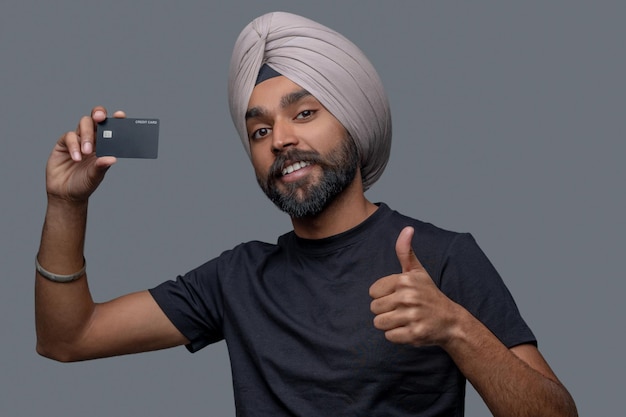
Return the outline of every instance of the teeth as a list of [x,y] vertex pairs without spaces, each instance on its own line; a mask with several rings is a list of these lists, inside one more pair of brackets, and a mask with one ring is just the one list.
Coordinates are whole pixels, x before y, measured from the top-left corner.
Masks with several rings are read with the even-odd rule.
[[304,161],[300,161],[288,166],[282,170],[282,175],[286,175],[305,167],[310,165],[310,162]]

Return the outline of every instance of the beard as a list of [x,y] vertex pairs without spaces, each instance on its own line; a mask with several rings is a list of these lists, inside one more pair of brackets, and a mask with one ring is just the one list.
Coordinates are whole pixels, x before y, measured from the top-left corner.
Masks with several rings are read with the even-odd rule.
[[[355,143],[349,134],[325,157],[314,151],[304,151],[295,149],[279,154],[271,167],[266,178],[257,177],[257,181],[264,192],[275,205],[293,218],[313,217],[320,213],[353,182],[359,165],[360,158]],[[320,167],[322,172],[318,182],[312,184],[310,178],[305,178],[296,182],[283,184],[284,190],[279,189],[277,181],[282,175],[282,170],[286,161],[307,161]]]

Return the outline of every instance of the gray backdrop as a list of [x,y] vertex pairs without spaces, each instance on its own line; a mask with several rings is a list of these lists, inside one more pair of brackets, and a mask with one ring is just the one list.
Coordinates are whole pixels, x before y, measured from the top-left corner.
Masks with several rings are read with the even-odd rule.
[[[389,168],[367,195],[371,201],[385,201],[395,209],[449,229],[472,232],[501,273],[540,341],[541,350],[576,400],[581,415],[610,416],[623,411],[623,316],[625,227],[624,158],[626,5],[616,1],[437,2],[415,1],[253,1],[97,1],[37,1],[3,0],[0,6],[1,233],[0,322],[0,416],[109,416],[234,415],[228,358],[223,342],[192,355],[181,349],[73,364],[58,364],[36,355],[33,319],[33,264],[45,208],[44,165],[54,142],[96,104],[127,111],[129,116],[162,118],[159,160],[120,160],[91,201],[86,253],[92,291],[98,301],[150,287],[188,270],[240,242],[255,239],[272,241],[290,228],[289,220],[266,200],[254,181],[252,170],[230,120],[226,100],[227,67],[232,46],[241,28],[259,14],[280,9],[302,14],[343,32],[365,51],[379,71],[390,97],[394,121],[394,141]],[[489,413],[469,387],[467,416],[483,416]]]

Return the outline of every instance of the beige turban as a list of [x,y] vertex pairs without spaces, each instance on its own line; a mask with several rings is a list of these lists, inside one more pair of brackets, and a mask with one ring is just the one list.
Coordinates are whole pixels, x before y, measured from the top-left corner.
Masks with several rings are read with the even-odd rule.
[[391,142],[391,119],[388,101],[380,79],[373,66],[359,48],[340,34],[318,23],[300,16],[283,12],[273,12],[256,18],[243,29],[236,42],[230,64],[229,81],[229,101],[231,116],[248,155],[250,151],[245,120],[245,112],[261,66],[266,64],[311,93],[338,119],[354,139],[361,155],[361,172],[365,189],[369,188],[381,175],[389,158]]

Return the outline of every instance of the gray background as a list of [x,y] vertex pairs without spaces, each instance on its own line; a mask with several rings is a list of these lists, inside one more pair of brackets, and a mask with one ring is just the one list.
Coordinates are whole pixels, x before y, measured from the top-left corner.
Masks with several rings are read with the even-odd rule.
[[[540,341],[541,350],[575,398],[581,415],[614,416],[623,411],[623,316],[625,227],[624,158],[626,7],[623,2],[535,1],[520,2],[332,1],[233,1],[228,4],[206,1],[31,1],[3,0],[0,6],[1,235],[0,320],[0,416],[105,416],[234,415],[228,358],[223,342],[191,356],[184,348],[75,364],[61,364],[36,356],[33,317],[33,264],[45,208],[44,165],[54,142],[96,104],[127,111],[130,117],[161,117],[160,158],[154,161],[120,160],[91,201],[86,255],[93,295],[98,301],[153,286],[188,270],[240,242],[255,239],[271,241],[291,227],[288,218],[274,208],[261,193],[227,112],[226,91],[227,69],[232,45],[241,28],[260,13],[281,9],[302,14],[341,31],[361,47],[377,67],[390,96],[394,122],[394,141],[390,164],[382,179],[367,193],[371,201],[385,201],[395,209],[449,229],[472,232],[501,273]],[[468,417],[489,414],[472,389],[468,388]]]

